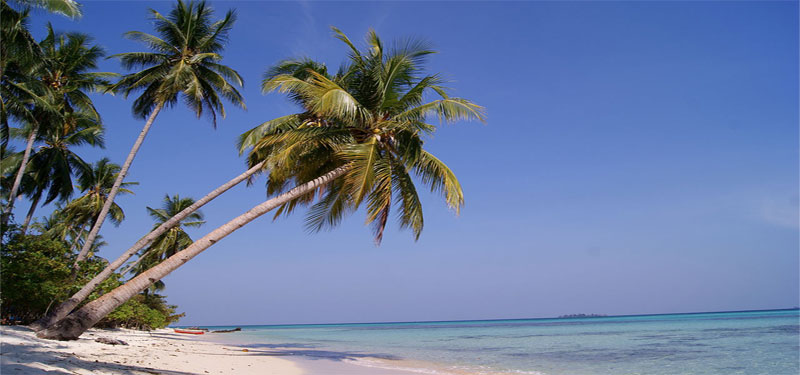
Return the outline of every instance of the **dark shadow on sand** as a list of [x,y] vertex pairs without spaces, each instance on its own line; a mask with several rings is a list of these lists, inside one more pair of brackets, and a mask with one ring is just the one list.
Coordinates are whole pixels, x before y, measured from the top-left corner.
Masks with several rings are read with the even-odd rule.
[[313,349],[313,346],[307,344],[302,347],[292,343],[284,344],[259,344],[239,345],[237,346],[248,350],[247,355],[278,356],[290,356],[301,357],[305,359],[318,360],[327,360],[338,361],[353,360],[361,358],[373,358],[389,360],[399,360],[403,358],[397,356],[383,353],[370,353]]
[[[100,373],[114,372],[124,375],[156,374],[171,375],[193,375],[193,373],[178,371],[164,370],[135,365],[111,363],[100,360],[92,360],[81,358],[71,354],[49,351],[47,347],[22,345],[14,345],[3,342],[0,348],[0,357],[2,364],[1,374],[76,374],[78,370],[94,368],[93,372]],[[13,336],[30,340],[30,336],[21,333],[22,330],[31,331],[28,327],[21,327],[17,329],[5,331],[4,336]],[[12,352],[20,359],[20,363],[10,363],[2,356]],[[44,370],[33,367],[33,361],[60,368],[58,369]],[[49,344],[64,347],[57,341],[38,339]]]

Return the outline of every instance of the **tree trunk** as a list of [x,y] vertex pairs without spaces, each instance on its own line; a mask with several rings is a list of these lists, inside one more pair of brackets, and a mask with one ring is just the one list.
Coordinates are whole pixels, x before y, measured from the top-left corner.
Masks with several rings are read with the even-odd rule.
[[21,228],[21,233],[24,235],[26,232],[32,218],[35,210],[42,195],[43,191],[39,191],[34,197],[23,224]]
[[85,225],[82,225],[79,232],[78,231],[77,237],[73,238],[72,244],[69,251],[70,255],[73,252],[79,243],[80,239],[85,231]]
[[75,340],[84,332],[125,302],[148,287],[153,283],[161,279],[206,249],[236,230],[267,212],[279,206],[330,182],[347,172],[348,166],[343,166],[333,170],[322,176],[294,188],[289,191],[258,205],[209,233],[186,248],[132,279],[123,285],[84,306],[61,321],[38,332],[37,336],[41,338],[64,340]]
[[178,224],[185,218],[209,202],[262,169],[266,162],[261,162],[233,179],[222,185],[180,212],[143,237],[116,259],[71,297],[44,317],[29,326],[35,330],[41,330],[64,318],[79,304],[101,283],[105,280],[134,255],[138,250],[147,246],[156,238]]
[[145,257],[150,252],[148,251],[143,254],[137,258],[134,262],[128,265],[123,269],[120,271],[120,275],[124,275],[123,276],[131,270],[135,268]]
[[8,203],[2,215],[2,222],[3,226],[7,225],[16,199],[23,175],[26,169],[38,130],[38,126],[33,128],[27,140],[26,148],[24,152],[22,161],[9,194]]
[[163,102],[159,102],[151,113],[133,146],[117,177],[96,221],[88,235],[86,240],[76,260],[76,270],[79,261],[85,259],[114,201],[114,199],[124,179],[127,174],[128,170],[152,124],[163,106]]

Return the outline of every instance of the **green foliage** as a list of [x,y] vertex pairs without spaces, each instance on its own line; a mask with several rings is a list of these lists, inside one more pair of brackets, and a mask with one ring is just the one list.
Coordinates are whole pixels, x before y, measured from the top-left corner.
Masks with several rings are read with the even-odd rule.
[[27,236],[15,235],[12,240],[5,244],[0,252],[0,267],[2,271],[0,278],[2,289],[0,293],[0,309],[3,319],[28,323],[36,319],[41,315],[54,303],[66,299],[69,295],[72,285],[69,281],[71,272],[69,260],[68,246],[64,242],[50,239],[44,236]]
[[[41,234],[33,235],[22,235],[13,226],[4,239],[0,253],[0,286],[0,316],[6,321],[27,324],[41,317],[58,303],[68,298],[107,266],[107,260],[97,257],[91,257],[82,262],[78,273],[74,275],[72,267],[75,257],[68,243],[56,237]],[[105,327],[123,327],[139,329],[162,328],[179,319],[184,314],[175,314],[176,306],[167,304],[163,295],[152,294],[140,295],[122,305],[99,324]],[[120,274],[115,274],[98,286],[85,302],[91,301],[121,285]]]
[[437,128],[427,122],[427,118],[438,118],[440,122],[455,122],[463,120],[485,120],[484,108],[465,99],[450,96],[438,74],[426,75],[424,65],[426,58],[434,52],[422,41],[412,39],[396,42],[393,48],[387,48],[374,31],[367,33],[367,49],[361,50],[340,30],[333,28],[336,37],[346,44],[350,58],[335,75],[330,75],[325,65],[308,59],[286,60],[267,70],[262,85],[262,91],[286,93],[304,112],[268,121],[241,135],[238,146],[241,153],[251,150],[248,157],[251,166],[264,161],[269,172],[267,186],[268,194],[281,194],[288,186],[303,184],[339,167],[347,166],[343,177],[278,207],[276,216],[293,212],[299,206],[310,205],[306,221],[308,230],[317,231],[333,227],[347,214],[366,206],[366,223],[372,226],[376,243],[380,243],[392,209],[396,210],[399,225],[412,231],[418,239],[424,224],[421,204],[412,175],[433,192],[441,194],[449,207],[458,213],[464,202],[462,189],[454,173],[441,161],[423,149],[424,137],[431,135]]
[[17,6],[22,7],[32,7],[41,8],[53,13],[72,18],[79,18],[83,15],[80,9],[81,5],[75,1],[71,0],[12,0],[12,3],[16,3]]
[[176,306],[167,304],[164,296],[156,294],[151,293],[147,294],[138,294],[116,309],[97,324],[96,327],[122,327],[134,329],[145,329],[147,330],[166,327],[168,325],[179,320],[184,314],[175,314]]
[[241,87],[244,81],[236,71],[219,63],[222,59],[221,53],[236,18],[234,11],[228,11],[223,18],[217,21],[212,20],[213,10],[203,1],[178,1],[167,16],[150,9],[151,18],[156,31],[155,35],[137,31],[127,32],[125,36],[148,46],[152,52],[134,52],[117,54],[111,57],[118,58],[126,69],[144,68],[140,71],[123,76],[110,90],[127,96],[140,90],[142,94],[134,101],[133,110],[135,115],[144,118],[159,104],[174,105],[180,96],[199,118],[204,112],[210,116],[215,127],[217,113],[225,117],[223,99],[245,109],[244,99],[234,85]]
[[[192,244],[194,240],[184,231],[184,227],[200,227],[205,223],[202,212],[197,210],[182,220],[176,225],[158,237],[147,247],[142,249],[139,254],[139,259],[129,269],[135,276],[144,272]],[[153,231],[155,229],[195,203],[194,198],[181,198],[177,193],[173,196],[166,195],[162,203],[162,208],[156,209],[147,206],[148,213],[156,222],[153,226]],[[157,280],[144,293],[160,291],[166,287],[163,281]]]

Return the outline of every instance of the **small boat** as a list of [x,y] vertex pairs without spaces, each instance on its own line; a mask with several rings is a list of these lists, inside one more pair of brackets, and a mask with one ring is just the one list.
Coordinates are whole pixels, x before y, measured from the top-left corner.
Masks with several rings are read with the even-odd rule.
[[174,329],[175,334],[176,333],[189,334],[194,334],[198,335],[206,333],[205,332],[201,330],[183,329]]

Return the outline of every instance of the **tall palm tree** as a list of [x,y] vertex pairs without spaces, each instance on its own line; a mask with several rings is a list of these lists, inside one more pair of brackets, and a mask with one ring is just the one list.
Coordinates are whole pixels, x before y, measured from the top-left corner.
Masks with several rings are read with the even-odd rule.
[[74,191],[73,175],[81,175],[89,173],[90,166],[79,156],[72,149],[79,146],[88,145],[104,148],[103,127],[92,120],[74,112],[69,115],[71,125],[69,130],[65,132],[61,129],[51,129],[44,134],[44,145],[37,150],[31,157],[29,168],[34,185],[33,191],[31,192],[32,204],[22,228],[24,232],[42,195],[47,192],[43,204],[49,203],[54,200],[67,201]]
[[[136,263],[128,268],[134,275],[138,275],[169,257],[189,246],[193,241],[189,235],[185,232],[184,228],[199,227],[205,224],[201,211],[195,211],[184,220],[155,239],[149,247],[143,249]],[[156,209],[147,206],[147,211],[155,223],[152,229],[157,230],[159,226],[185,209],[195,203],[194,199],[188,198],[182,198],[177,194],[171,197],[166,194],[162,204],[162,208]],[[153,292],[163,290],[165,284],[158,279],[149,289]]]
[[219,63],[223,48],[236,17],[233,11],[228,11],[222,20],[212,21],[213,10],[203,1],[185,3],[179,0],[167,17],[154,10],[150,10],[158,36],[136,31],[125,33],[126,37],[146,44],[155,52],[132,52],[113,55],[121,60],[123,66],[129,69],[142,67],[141,71],[124,76],[110,89],[127,97],[131,92],[142,91],[141,95],[134,101],[133,112],[137,116],[147,120],[122,167],[121,171],[100,216],[90,232],[84,247],[89,248],[102,225],[119,188],[139,148],[160,110],[166,105],[172,106],[177,103],[179,94],[199,118],[205,112],[210,116],[215,127],[217,111],[224,117],[225,113],[222,98],[240,107],[245,108],[243,97],[231,83],[242,86],[243,80],[235,70]]
[[41,58],[31,65],[31,72],[35,78],[36,87],[47,99],[45,104],[37,103],[26,122],[28,129],[27,143],[22,162],[10,194],[10,200],[4,210],[7,216],[12,210],[22,176],[28,165],[28,159],[37,136],[49,131],[60,132],[63,136],[72,131],[84,121],[100,123],[100,117],[86,92],[98,90],[108,85],[106,78],[116,74],[111,73],[91,72],[97,68],[97,60],[104,55],[102,48],[90,45],[91,40],[87,35],[78,33],[60,34],[54,32],[52,26],[48,25],[48,34],[38,45],[38,49],[41,53]]
[[[55,339],[75,339],[111,311],[234,231],[267,212],[280,207],[279,214],[292,211],[298,205],[312,203],[315,196],[323,197],[310,208],[309,224],[320,228],[337,224],[345,213],[358,209],[366,198],[367,221],[374,224],[376,241],[380,241],[393,194],[398,207],[401,227],[410,227],[417,237],[422,228],[422,211],[410,172],[420,177],[420,181],[443,194],[449,205],[457,210],[463,204],[463,194],[455,176],[441,161],[422,149],[422,136],[436,128],[424,121],[431,113],[443,120],[484,119],[482,108],[464,99],[448,97],[435,76],[422,76],[421,63],[430,51],[418,43],[407,43],[385,53],[380,39],[372,31],[368,36],[368,49],[362,53],[339,30],[336,34],[351,48],[351,62],[330,79],[322,69],[308,67],[301,71],[286,65],[268,73],[263,86],[266,91],[279,89],[301,104],[305,112],[271,121],[243,135],[241,144],[252,144],[250,162],[261,159],[270,169],[269,192],[277,195],[212,231],[189,246],[46,329],[38,332],[39,337]],[[425,103],[422,94],[430,90],[443,98]],[[297,186],[284,192],[284,186],[293,181]]]
[[[45,87],[35,76],[33,67],[42,57],[41,49],[28,30],[28,11],[19,12],[9,7],[5,1],[0,1],[0,69],[0,146],[2,150],[1,158],[5,156],[5,151],[10,135],[9,120],[15,120],[20,122],[37,123],[33,112],[34,108],[48,114],[57,113],[45,96],[41,96],[47,94]],[[8,188],[8,202],[3,207],[1,222],[3,226],[7,224],[14,202],[18,195],[24,172],[32,150],[36,135],[32,133],[27,141],[27,146],[21,156],[21,160]]]
[[[18,81],[25,80],[26,74],[29,69],[25,69],[26,63],[34,62],[41,54],[35,41],[28,30],[28,23],[29,7],[43,8],[51,12],[61,14],[71,18],[81,17],[80,4],[72,0],[11,0],[23,10],[17,10],[10,6],[6,0],[0,0],[0,56],[0,108],[0,144],[6,146],[9,138],[9,116],[23,116],[29,112],[18,96],[21,91],[28,99],[35,98],[42,100],[37,95],[27,89],[18,87]],[[0,149],[0,160],[5,156]],[[7,216],[4,214],[3,223]]]
[[[39,54],[38,46],[28,29],[28,22],[29,18],[28,11],[19,12],[9,7],[3,0],[0,4],[0,49],[0,100],[0,146],[7,146],[9,139],[9,117],[25,117],[29,112],[23,91],[17,87],[19,81],[23,81],[28,75],[28,68]],[[0,158],[6,156],[3,149]]]
[[[13,91],[24,92],[24,96],[31,98],[37,95],[26,89],[13,89],[14,81],[25,80],[26,74],[29,69],[24,68],[41,56],[38,46],[28,30],[29,7],[43,8],[51,12],[60,14],[73,18],[81,17],[80,4],[72,0],[11,0],[23,10],[17,10],[10,6],[6,0],[0,0],[0,54],[0,89],[0,96],[3,100],[0,109],[0,144],[7,145],[9,128],[8,119],[9,115],[16,116],[29,111],[20,102],[19,98],[15,98]],[[5,156],[0,152],[0,158]],[[19,68],[23,68],[21,73]]]

